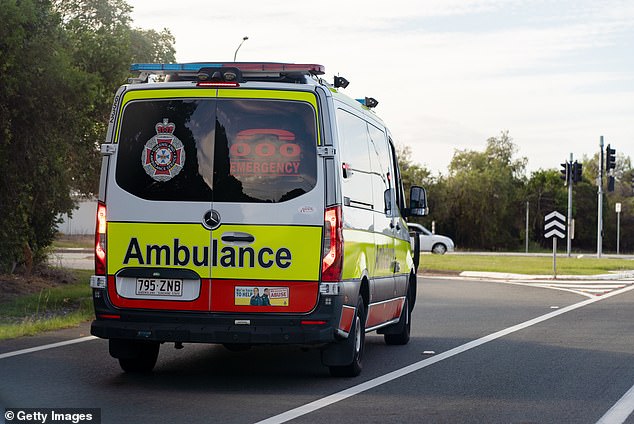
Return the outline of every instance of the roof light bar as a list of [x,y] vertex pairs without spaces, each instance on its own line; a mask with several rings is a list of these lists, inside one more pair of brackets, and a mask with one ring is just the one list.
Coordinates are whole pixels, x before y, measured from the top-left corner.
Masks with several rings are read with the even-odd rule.
[[321,75],[325,73],[325,66],[316,64],[300,64],[286,63],[264,62],[226,62],[222,63],[210,62],[201,62],[197,63],[174,63],[162,64],[142,63],[132,64],[130,70],[134,72],[143,72],[161,75],[178,72],[197,72],[203,68],[219,68],[232,67],[237,68],[244,72],[265,72],[288,73],[303,73],[317,75]]

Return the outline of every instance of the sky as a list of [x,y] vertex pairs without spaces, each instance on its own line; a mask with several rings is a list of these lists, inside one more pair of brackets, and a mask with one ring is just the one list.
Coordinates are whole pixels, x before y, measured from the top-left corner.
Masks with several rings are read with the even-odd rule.
[[397,144],[411,146],[413,160],[444,176],[456,150],[484,151],[487,139],[507,130],[518,148],[516,156],[528,158],[527,171],[560,168],[560,163],[571,158],[591,157],[599,151],[600,135],[619,155],[634,157],[634,0],[411,0],[403,1],[351,0],[304,2],[274,0],[204,1],[127,0],[133,8],[133,27],[160,30],[167,27],[175,37],[177,62],[231,61],[243,37],[249,36],[237,52],[237,60],[324,64],[327,81],[340,74],[351,82],[344,92],[353,98],[374,97],[380,102],[375,111],[387,124]]

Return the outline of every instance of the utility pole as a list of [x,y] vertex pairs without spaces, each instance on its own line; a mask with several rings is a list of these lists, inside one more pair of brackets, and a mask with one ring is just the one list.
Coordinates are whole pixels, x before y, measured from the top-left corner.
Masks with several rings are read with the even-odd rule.
[[616,250],[618,256],[620,253],[620,221],[621,205],[623,205],[619,202],[618,201],[615,205],[615,209],[617,214],[617,235]]
[[[567,256],[570,257],[571,255],[571,238],[572,230],[571,232],[572,218],[572,184],[575,179],[573,168],[572,166],[573,162],[573,155],[574,154],[570,153],[570,162],[569,162],[571,170],[571,178],[569,179],[568,190],[568,203],[567,208],[568,206],[567,217],[567,233],[566,237],[567,241]],[[576,171],[576,163],[574,168]]]
[[600,147],[599,164],[598,187],[598,210],[597,233],[597,258],[601,258],[602,252],[603,215],[602,201],[603,193],[603,174],[604,154],[603,150],[604,146],[604,141],[603,136],[600,136]]
[[529,253],[529,202],[527,199],[526,204],[526,223],[525,240],[525,253]]

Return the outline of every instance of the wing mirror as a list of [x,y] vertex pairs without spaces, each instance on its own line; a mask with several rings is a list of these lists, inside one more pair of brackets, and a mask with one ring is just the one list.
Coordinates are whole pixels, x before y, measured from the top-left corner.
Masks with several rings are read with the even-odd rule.
[[427,196],[426,191],[423,187],[417,186],[412,186],[410,190],[410,196],[408,212],[408,216],[424,216],[428,214],[429,210],[427,204]]

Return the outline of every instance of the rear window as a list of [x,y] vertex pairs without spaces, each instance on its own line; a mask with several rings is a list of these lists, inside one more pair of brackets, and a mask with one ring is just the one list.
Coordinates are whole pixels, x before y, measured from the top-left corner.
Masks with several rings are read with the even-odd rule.
[[236,99],[171,99],[129,102],[125,107],[120,131],[116,173],[116,184],[137,197],[149,200],[236,202],[282,202],[300,196],[314,188],[316,181],[316,129],[315,112],[312,106],[304,102],[273,100]]

